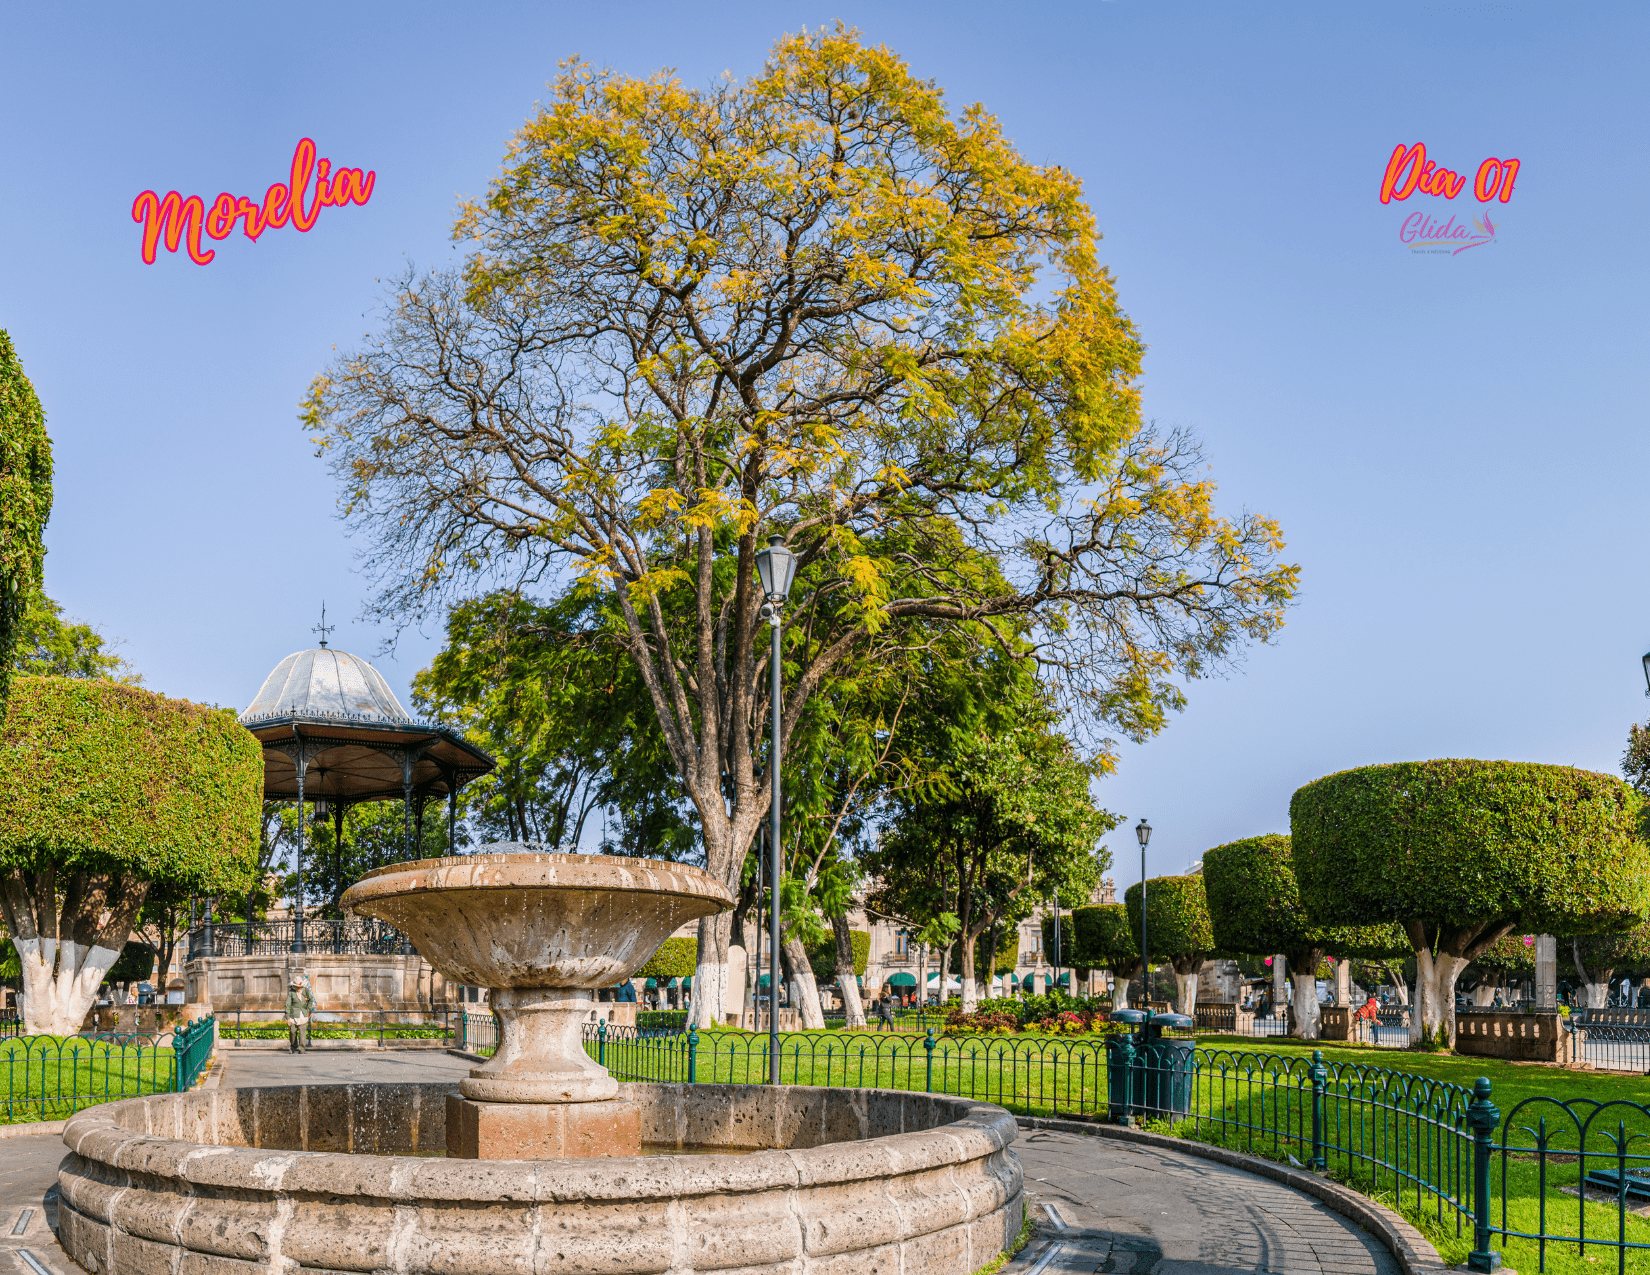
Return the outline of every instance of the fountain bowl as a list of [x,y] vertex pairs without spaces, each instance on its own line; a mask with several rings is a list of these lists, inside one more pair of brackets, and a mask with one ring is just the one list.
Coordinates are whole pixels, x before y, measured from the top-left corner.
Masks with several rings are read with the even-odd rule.
[[[733,907],[729,890],[702,870],[686,865],[613,856],[547,853],[515,843],[497,843],[474,854],[393,864],[366,874],[342,895],[345,908],[384,920],[406,934],[422,957],[452,982],[487,987],[502,1029],[496,1054],[459,1084],[462,1097],[476,1102],[519,1105],[592,1103],[615,1100],[619,1086],[583,1048],[582,1031],[597,1018],[595,991],[619,983],[642,967],[669,935],[683,924]],[[552,1130],[559,1144],[568,1115],[471,1107],[471,1118],[494,1121],[497,1145],[524,1147]],[[578,1115],[586,1154],[605,1154],[603,1144],[624,1149],[636,1118],[615,1108]],[[490,1138],[485,1125],[469,1139],[484,1146]],[[624,1118],[623,1129],[611,1128],[616,1113]]]

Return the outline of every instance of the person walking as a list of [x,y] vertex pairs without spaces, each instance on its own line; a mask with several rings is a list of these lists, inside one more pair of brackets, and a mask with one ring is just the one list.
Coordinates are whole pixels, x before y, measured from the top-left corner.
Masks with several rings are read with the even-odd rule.
[[885,992],[880,998],[877,1004],[878,1023],[876,1028],[880,1033],[885,1023],[890,1033],[895,1030],[890,996]]
[[289,1033],[289,1051],[294,1052],[304,1052],[309,1046],[309,1023],[314,1004],[313,999],[300,974],[294,974],[291,978],[284,1011]]

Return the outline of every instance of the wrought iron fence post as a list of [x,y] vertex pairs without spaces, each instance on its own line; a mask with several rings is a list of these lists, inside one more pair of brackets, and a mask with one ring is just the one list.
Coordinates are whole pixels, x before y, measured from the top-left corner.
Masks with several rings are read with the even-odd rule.
[[688,1052],[687,1057],[687,1083],[696,1083],[696,1056],[698,1041],[698,1035],[696,1025],[690,1024],[687,1033]]
[[175,1030],[173,1042],[175,1071],[173,1092],[182,1092],[186,1050],[189,1042],[190,1027],[186,1024],[183,1028]]
[[1467,1267],[1476,1272],[1493,1272],[1501,1267],[1501,1254],[1490,1247],[1489,1173],[1493,1137],[1500,1120],[1500,1112],[1491,1099],[1491,1081],[1486,1077],[1480,1077],[1475,1083],[1473,1100],[1467,1110],[1467,1120],[1473,1131],[1474,1143],[1473,1184],[1474,1250],[1468,1254]]
[[1314,1049],[1310,1074],[1313,1088],[1312,1109],[1312,1151],[1307,1167],[1312,1170],[1321,1172],[1327,1169],[1324,1140],[1324,1100],[1327,1087],[1328,1069],[1324,1063],[1321,1049]]
[[606,1047],[607,1025],[606,1020],[598,1020],[598,1064],[606,1066]]
[[926,1063],[926,1092],[932,1092],[933,1053],[936,1044],[932,1028],[927,1028],[924,1045],[927,1054]]
[[1120,1123],[1126,1126],[1132,1125],[1134,1105],[1133,1085],[1135,1069],[1135,1054],[1132,1034],[1123,1036],[1121,1044],[1123,1087]]

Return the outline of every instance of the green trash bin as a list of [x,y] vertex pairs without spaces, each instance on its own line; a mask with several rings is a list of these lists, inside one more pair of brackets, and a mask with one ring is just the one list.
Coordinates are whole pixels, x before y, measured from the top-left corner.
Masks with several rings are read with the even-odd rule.
[[1165,1028],[1186,1029],[1196,1025],[1192,1016],[1177,1014],[1149,1015],[1138,1030],[1142,1037],[1136,1048],[1137,1079],[1134,1099],[1135,1114],[1149,1118],[1162,1119],[1190,1113],[1196,1065],[1196,1039],[1187,1037],[1164,1037]]
[[1135,1029],[1131,1036],[1107,1037],[1108,1118],[1121,1124],[1137,1109],[1143,1095],[1143,1075],[1140,1071],[1136,1049],[1139,1043],[1140,1026],[1148,1016],[1140,1010],[1124,1009],[1109,1014],[1109,1021],[1130,1025]]

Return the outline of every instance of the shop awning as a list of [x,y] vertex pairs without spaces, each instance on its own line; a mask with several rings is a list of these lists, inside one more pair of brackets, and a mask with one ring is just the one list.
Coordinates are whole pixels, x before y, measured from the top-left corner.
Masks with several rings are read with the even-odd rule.
[[900,971],[893,974],[887,979],[887,983],[892,986],[916,986],[916,976],[906,971]]

